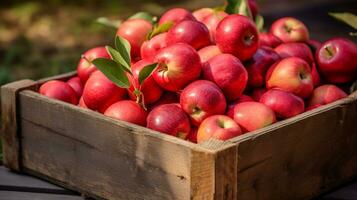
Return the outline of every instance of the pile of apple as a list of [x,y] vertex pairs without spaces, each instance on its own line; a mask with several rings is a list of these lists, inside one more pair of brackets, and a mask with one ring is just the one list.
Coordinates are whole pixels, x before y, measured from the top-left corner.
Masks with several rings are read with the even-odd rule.
[[[129,49],[129,55],[108,52],[108,47],[97,47],[89,50],[82,55],[77,68],[78,76],[66,81],[50,81],[42,85],[39,92],[44,95],[99,112],[107,116],[149,128],[167,134],[199,143],[212,138],[224,140],[271,125],[277,121],[293,117],[307,111],[330,103],[347,96],[344,87],[357,79],[357,45],[348,39],[334,38],[322,43],[310,39],[307,27],[300,21],[290,16],[276,20],[272,25],[268,33],[259,33],[255,24],[251,18],[238,14],[229,14],[209,8],[204,8],[191,12],[181,8],[175,8],[169,10],[162,15],[156,26],[144,19],[129,19],[120,26],[117,32],[118,41]],[[100,58],[108,63],[108,68],[115,64],[114,57],[120,61],[130,59],[129,68],[125,68],[123,85],[113,82],[113,78],[124,75],[118,72],[104,73],[93,61]],[[253,20],[257,13],[257,7],[254,1],[249,1]],[[157,31],[159,26],[167,26],[166,30]],[[124,84],[126,79],[130,82],[130,86]],[[142,75],[145,71],[148,75],[143,79]]]

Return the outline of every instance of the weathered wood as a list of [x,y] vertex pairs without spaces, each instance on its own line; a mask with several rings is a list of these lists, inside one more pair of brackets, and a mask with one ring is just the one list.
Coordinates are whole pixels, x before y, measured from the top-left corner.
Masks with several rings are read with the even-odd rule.
[[357,103],[356,99],[350,97],[318,109],[303,114],[294,118],[279,122],[274,125],[260,131],[252,132],[229,141],[239,144],[238,149],[238,175],[237,180],[238,198],[251,200],[258,199],[308,199],[333,188],[357,176],[357,130],[355,126],[357,117]]
[[21,146],[19,141],[19,137],[20,128],[17,122],[17,117],[20,111],[17,107],[17,97],[18,93],[22,90],[31,88],[36,86],[36,82],[29,80],[23,80],[19,81],[5,85],[1,87],[1,97],[2,129],[1,133],[3,150],[4,155],[3,159],[4,161],[4,165],[11,169],[19,171],[21,166],[20,161],[21,163],[20,153],[19,155]]
[[85,199],[79,196],[66,195],[52,194],[38,193],[26,192],[6,191],[0,191],[0,200],[83,200]]
[[72,188],[98,196],[111,199],[127,198],[136,199],[189,199],[191,190],[189,182],[191,173],[189,168],[192,161],[191,151],[206,151],[189,142],[170,136],[159,133],[137,126],[106,117],[101,114],[47,98],[31,91],[22,91],[20,95],[21,120],[22,132],[23,166],[28,172],[35,171],[48,178],[57,180],[64,183]]

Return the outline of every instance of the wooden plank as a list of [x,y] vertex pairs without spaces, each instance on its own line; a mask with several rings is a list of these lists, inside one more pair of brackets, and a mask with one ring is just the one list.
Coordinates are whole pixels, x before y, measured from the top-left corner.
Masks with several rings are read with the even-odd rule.
[[20,95],[20,103],[21,113],[23,166],[25,171],[76,190],[105,198],[154,199],[189,199],[191,192],[191,174],[190,167],[193,155],[195,151],[206,152],[203,148],[189,142],[140,127],[106,117],[101,114],[47,98],[30,91],[22,91]]
[[17,123],[17,116],[19,113],[17,106],[17,96],[20,91],[24,89],[27,89],[36,85],[36,82],[29,80],[23,80],[19,81],[5,85],[1,87],[1,99],[2,129],[1,133],[3,150],[4,157],[3,155],[4,164],[11,169],[19,171],[20,169],[20,165],[21,159],[19,154],[20,150],[20,144],[18,138],[20,137],[19,132],[20,128]]
[[238,144],[238,169],[237,186],[239,199],[307,199],[316,196],[329,190],[357,176],[357,130],[355,127],[357,116],[357,103],[356,99],[350,97],[321,108],[281,122],[262,130],[247,134],[229,141]]
[[74,193],[65,189],[49,183],[33,177],[27,175],[15,173],[11,172],[3,166],[0,166],[0,190],[8,190],[25,191],[42,192],[47,193],[68,194],[72,194]]
[[53,194],[35,193],[29,192],[25,192],[7,191],[0,191],[0,200],[84,200],[84,198],[80,196],[65,195]]

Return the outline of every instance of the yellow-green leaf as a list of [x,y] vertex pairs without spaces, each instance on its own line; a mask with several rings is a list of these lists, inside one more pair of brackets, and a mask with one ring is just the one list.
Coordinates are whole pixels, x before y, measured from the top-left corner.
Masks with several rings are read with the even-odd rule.
[[345,12],[343,13],[329,13],[329,15],[349,25],[355,29],[357,30],[357,15],[351,13]]

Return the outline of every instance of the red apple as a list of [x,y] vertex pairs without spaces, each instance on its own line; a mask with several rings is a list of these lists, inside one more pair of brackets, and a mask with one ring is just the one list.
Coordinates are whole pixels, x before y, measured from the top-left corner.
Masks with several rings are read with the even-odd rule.
[[138,60],[140,57],[140,49],[142,45],[146,39],[148,34],[152,31],[152,24],[146,20],[142,19],[130,19],[122,23],[118,29],[117,34],[118,35],[126,39],[130,43],[131,47],[131,58],[134,60]]
[[126,90],[117,86],[112,82],[100,71],[95,71],[90,77],[84,87],[83,94],[82,98],[83,98],[85,104],[89,109],[97,111],[104,113],[106,109],[114,103],[123,99],[126,93]]
[[56,80],[52,80],[45,83],[40,87],[39,92],[41,94],[50,98],[56,99],[62,101],[72,104],[77,105],[78,103],[78,98],[76,93],[70,85],[69,85],[65,82]]
[[210,44],[211,42],[209,31],[206,26],[202,23],[197,21],[188,20],[184,20],[184,21],[179,22],[171,28],[167,34],[166,41],[168,45],[170,45],[178,43],[185,43],[190,45],[197,50]]
[[229,103],[227,107],[227,109],[225,115],[226,115],[231,118],[233,119],[234,117],[234,107],[238,104],[244,102],[248,102],[253,101],[254,103],[254,99],[249,96],[245,95],[241,95],[239,98],[234,101]]
[[204,19],[203,23],[205,24],[209,31],[211,40],[213,42],[215,42],[215,36],[217,27],[220,21],[228,15],[226,12],[222,11],[217,11],[212,14],[205,19]]
[[347,83],[356,79],[357,77],[357,45],[353,42],[347,39],[341,38],[334,38],[323,43],[321,47],[317,50],[316,57],[317,62],[319,71],[328,82],[336,84],[340,84]]
[[146,126],[146,120],[148,113],[138,104],[134,101],[128,100],[123,100],[115,103],[108,107],[104,113],[104,115],[117,119],[128,122],[136,124],[142,126]]
[[248,0],[248,5],[250,9],[253,19],[255,19],[256,15],[257,17],[258,11],[258,5],[256,1],[257,0]]
[[202,63],[204,63],[208,61],[210,59],[217,55],[222,54],[222,53],[219,48],[215,45],[209,45],[211,46],[207,46],[199,50],[198,53],[200,57]]
[[87,81],[89,77],[93,72],[97,70],[96,66],[93,64],[92,63],[93,60],[97,58],[105,58],[110,59],[110,55],[107,52],[106,48],[104,47],[95,47],[97,48],[93,48],[85,52],[79,62],[77,68],[77,73],[83,84]]
[[285,17],[277,20],[273,23],[271,27],[270,32],[281,40],[285,43],[292,42],[307,42],[309,39],[309,33],[307,27],[300,21],[299,20],[292,17]]
[[186,139],[189,141],[194,142],[192,143],[197,143],[197,138],[198,128],[196,127],[191,127],[191,130],[189,134]]
[[261,97],[267,90],[264,88],[256,88],[252,91],[251,96],[255,101],[259,102],[261,98]]
[[185,88],[181,94],[180,99],[180,103],[182,108],[190,117],[193,124],[197,126],[206,118],[213,115],[220,114],[224,114],[226,107],[226,100],[221,90],[213,83],[209,81],[203,80],[199,80],[190,84]]
[[88,109],[88,107],[86,106],[84,101],[82,97],[81,97],[79,101],[78,107],[79,105],[79,107]]
[[277,37],[270,33],[260,33],[259,35],[260,45],[263,46],[267,46],[273,48],[277,47],[278,45],[282,44],[282,41]]
[[314,55],[315,55],[316,51],[321,47],[322,43],[316,40],[311,39],[307,41],[307,44],[310,48]]
[[159,25],[163,25],[162,24],[171,22],[175,24],[181,21],[186,20],[196,20],[194,16],[188,10],[181,8],[174,8],[165,12],[161,17],[159,21]]
[[251,60],[248,61],[246,65],[248,74],[248,85],[252,86],[253,87],[259,87],[264,86],[265,82],[265,77],[266,73],[270,66],[271,66],[280,59],[280,57],[274,50],[269,47],[268,47],[263,46],[258,49],[254,55]]
[[336,86],[334,85],[326,84],[328,85],[323,85],[316,88],[314,90],[308,102],[308,107],[311,109],[313,107],[315,108],[319,106],[328,104],[343,98],[347,97],[347,94],[342,90]]
[[210,16],[215,12],[214,9],[210,8],[203,8],[199,9],[193,12],[192,14],[195,18],[196,20],[202,22],[203,24],[203,22],[206,18]]
[[218,24],[215,37],[217,45],[223,53],[227,53],[232,54],[239,58],[242,61],[248,60],[253,56],[257,49],[259,45],[259,41],[258,32],[254,22],[247,17],[237,14],[233,14],[226,17]]
[[[141,87],[141,91],[144,95],[144,99],[143,99],[145,104],[151,104],[159,100],[163,92],[162,88],[156,83],[152,76],[150,76],[142,83]],[[128,90],[129,95],[132,100],[136,100],[137,98],[135,94],[134,95],[135,89],[139,89],[140,87],[139,82],[138,80],[140,71],[146,66],[150,64],[152,64],[152,62],[148,60],[141,60],[136,63],[131,67],[133,76],[128,76],[130,83],[130,87]]]
[[141,58],[143,59],[147,59],[149,60],[154,59],[154,58],[159,51],[160,50],[165,47],[167,46],[166,39],[167,33],[161,33],[161,34],[154,36],[151,40],[147,41],[144,42],[141,47]]
[[71,86],[76,93],[78,98],[80,98],[82,95],[83,91],[83,87],[84,87],[82,82],[81,82],[80,78],[76,76],[77,77],[74,77],[68,80],[67,83],[67,84]]
[[157,69],[153,73],[153,77],[158,84],[163,88],[169,91],[175,92],[180,90],[184,88],[187,84],[195,80],[200,76],[202,65],[198,54],[195,49],[188,45],[183,43],[179,43],[164,48],[156,55],[155,60],[158,64]]
[[266,85],[268,89],[277,88],[293,93],[298,96],[305,98],[309,97],[312,92],[313,88],[313,84],[310,67],[307,62],[306,62],[300,58],[296,57],[290,57],[281,60],[270,68],[267,73],[266,78]]
[[224,141],[240,135],[242,134],[241,128],[237,124],[233,119],[224,115],[215,115],[207,118],[203,121],[199,127],[197,135],[197,143],[201,143],[210,139],[215,139]]
[[253,131],[267,126],[276,122],[276,118],[273,110],[271,109],[267,106],[261,103],[257,102],[244,102],[235,106],[234,111],[234,120],[241,128],[243,133]]
[[149,107],[149,110],[152,110],[161,105],[175,103],[179,103],[179,95],[177,93],[171,92],[166,92],[168,91],[164,92],[160,99],[153,104]]
[[304,60],[310,65],[314,62],[314,58],[312,53],[310,49],[306,44],[302,43],[283,43],[274,49],[279,55],[282,58],[294,57],[298,57]]
[[311,72],[313,83],[314,88],[320,85],[322,81],[315,63],[312,63]]
[[184,139],[185,139],[190,132],[190,123],[189,119],[185,113],[181,108],[179,104],[165,104],[155,108],[155,109],[150,112],[147,118],[147,127],[153,130],[154,130],[167,134],[178,137]]
[[243,92],[246,87],[248,79],[248,74],[246,70],[238,58],[230,54],[222,54],[214,57],[209,60],[203,67],[203,75],[206,80],[209,80],[217,84],[222,90],[228,100],[233,100],[238,98]]
[[275,89],[271,89],[264,93],[265,94],[261,97],[260,102],[266,105],[272,109],[276,114],[278,118],[284,119],[292,117],[304,112],[305,110],[305,105],[303,99],[289,92],[288,92],[281,90]]

